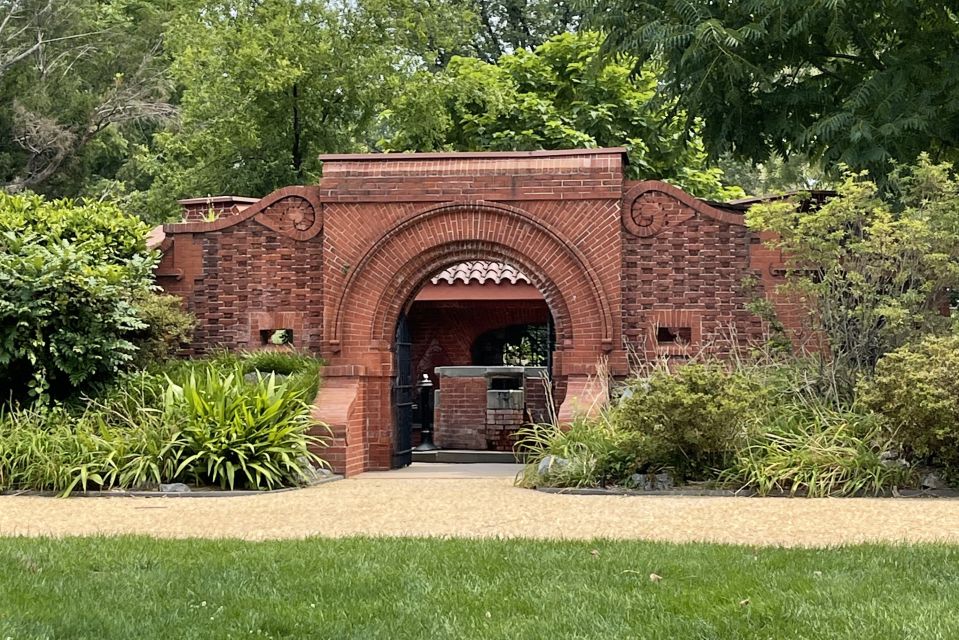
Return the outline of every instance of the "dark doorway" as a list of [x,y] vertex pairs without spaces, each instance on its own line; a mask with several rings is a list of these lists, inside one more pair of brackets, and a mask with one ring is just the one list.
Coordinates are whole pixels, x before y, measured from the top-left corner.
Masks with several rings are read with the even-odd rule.
[[410,465],[412,461],[413,381],[411,354],[412,342],[406,314],[402,314],[398,322],[394,343],[394,375],[392,385],[392,401],[394,409],[394,448],[391,465],[392,469]]

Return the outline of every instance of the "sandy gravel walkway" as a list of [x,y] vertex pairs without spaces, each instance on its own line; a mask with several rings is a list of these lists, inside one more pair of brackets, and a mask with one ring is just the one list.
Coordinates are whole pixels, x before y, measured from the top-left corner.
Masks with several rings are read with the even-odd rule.
[[459,477],[455,474],[393,474],[370,474],[297,491],[249,497],[219,498],[89,498],[59,499],[17,496],[0,496],[0,535],[72,535],[132,533],[168,537],[233,537],[249,539],[295,538],[308,536],[407,535],[589,539],[594,537],[680,541],[702,540],[733,543],[780,545],[828,545],[866,541],[959,541],[959,499],[823,499],[579,496],[547,494],[512,487],[511,478],[486,475]]

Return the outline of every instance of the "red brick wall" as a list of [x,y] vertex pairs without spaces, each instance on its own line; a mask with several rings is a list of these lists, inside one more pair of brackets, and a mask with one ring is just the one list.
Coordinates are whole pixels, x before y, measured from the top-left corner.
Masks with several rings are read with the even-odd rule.
[[157,272],[158,283],[167,291],[184,296],[187,309],[196,315],[198,322],[189,354],[198,355],[218,347],[234,349],[257,349],[263,346],[261,332],[282,329],[294,330],[294,347],[316,353],[321,352],[323,304],[322,233],[317,229],[315,235],[304,237],[303,230],[317,223],[301,210],[311,205],[301,197],[279,198],[273,206],[263,206],[260,216],[238,214],[216,222],[167,226],[166,251]]
[[434,428],[434,441],[440,448],[482,450],[486,449],[485,427],[487,418],[487,381],[485,377],[443,377],[440,384],[440,398],[436,413],[436,420]]
[[[325,454],[348,473],[389,466],[393,433],[390,387],[394,364],[391,348],[397,320],[424,281],[440,270],[458,262],[480,259],[507,262],[524,271],[543,295],[554,319],[557,340],[553,371],[560,420],[569,420],[581,394],[592,393],[588,378],[603,358],[614,375],[625,375],[629,349],[647,357],[683,350],[674,344],[657,349],[650,339],[658,325],[686,328],[694,349],[708,348],[721,353],[730,349],[729,329],[741,342],[762,339],[763,325],[744,308],[751,296],[775,290],[780,259],[747,233],[740,214],[718,210],[660,182],[624,183],[622,149],[557,152],[324,157],[324,176],[320,186],[283,188],[244,210],[215,221],[166,225],[158,282],[169,291],[183,296],[200,321],[195,352],[218,345],[246,349],[258,345],[262,329],[293,328],[296,345],[319,353],[329,362],[316,411],[334,430],[333,446]],[[776,299],[790,326],[797,325],[802,309],[790,301]],[[750,293],[741,284],[746,275],[759,281]],[[485,402],[474,409],[480,422],[485,421]]]
[[[764,294],[764,283],[758,270],[751,262],[752,237],[739,214],[716,211],[667,186],[644,183],[627,195],[623,213],[624,219],[622,264],[624,295],[624,338],[633,356],[642,361],[664,356],[680,358],[703,351],[726,355],[733,347],[763,341],[764,324],[745,307],[755,296]],[[688,331],[689,341],[659,342],[656,335],[659,327]],[[746,276],[756,281],[754,287],[743,287]]]

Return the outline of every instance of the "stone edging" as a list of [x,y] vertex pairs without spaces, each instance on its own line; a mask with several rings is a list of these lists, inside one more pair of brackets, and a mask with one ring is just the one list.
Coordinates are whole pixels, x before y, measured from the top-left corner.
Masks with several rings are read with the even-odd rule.
[[[738,491],[730,489],[709,489],[693,487],[681,487],[665,490],[632,490],[621,488],[586,487],[576,488],[550,487],[533,487],[535,491],[549,494],[615,496],[633,497],[638,496],[668,496],[679,497],[683,496],[700,497],[773,498],[807,498],[802,494],[792,495],[787,492],[772,493],[765,496],[760,496],[754,491]],[[883,495],[845,496],[845,498],[857,498],[861,497],[872,498],[908,499],[918,498],[923,499],[959,499],[959,490],[901,490],[897,496],[889,495]]]
[[[287,487],[265,490],[221,490],[201,489],[184,492],[172,492],[123,490],[76,492],[70,494],[69,498],[116,498],[133,497],[156,498],[225,498],[242,497],[283,493],[321,485],[343,479],[343,475],[331,475],[300,487]],[[59,497],[59,492],[47,491],[19,490],[21,491],[6,491],[0,492],[0,496]]]

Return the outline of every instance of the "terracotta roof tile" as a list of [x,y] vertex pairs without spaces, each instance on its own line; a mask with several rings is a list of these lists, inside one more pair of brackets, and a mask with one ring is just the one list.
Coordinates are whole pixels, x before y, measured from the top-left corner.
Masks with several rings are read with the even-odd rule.
[[495,284],[532,284],[527,276],[513,266],[503,263],[487,261],[470,261],[455,265],[446,269],[430,280],[434,284],[447,284],[451,285],[461,282],[465,284],[475,283],[482,284],[490,283]]

